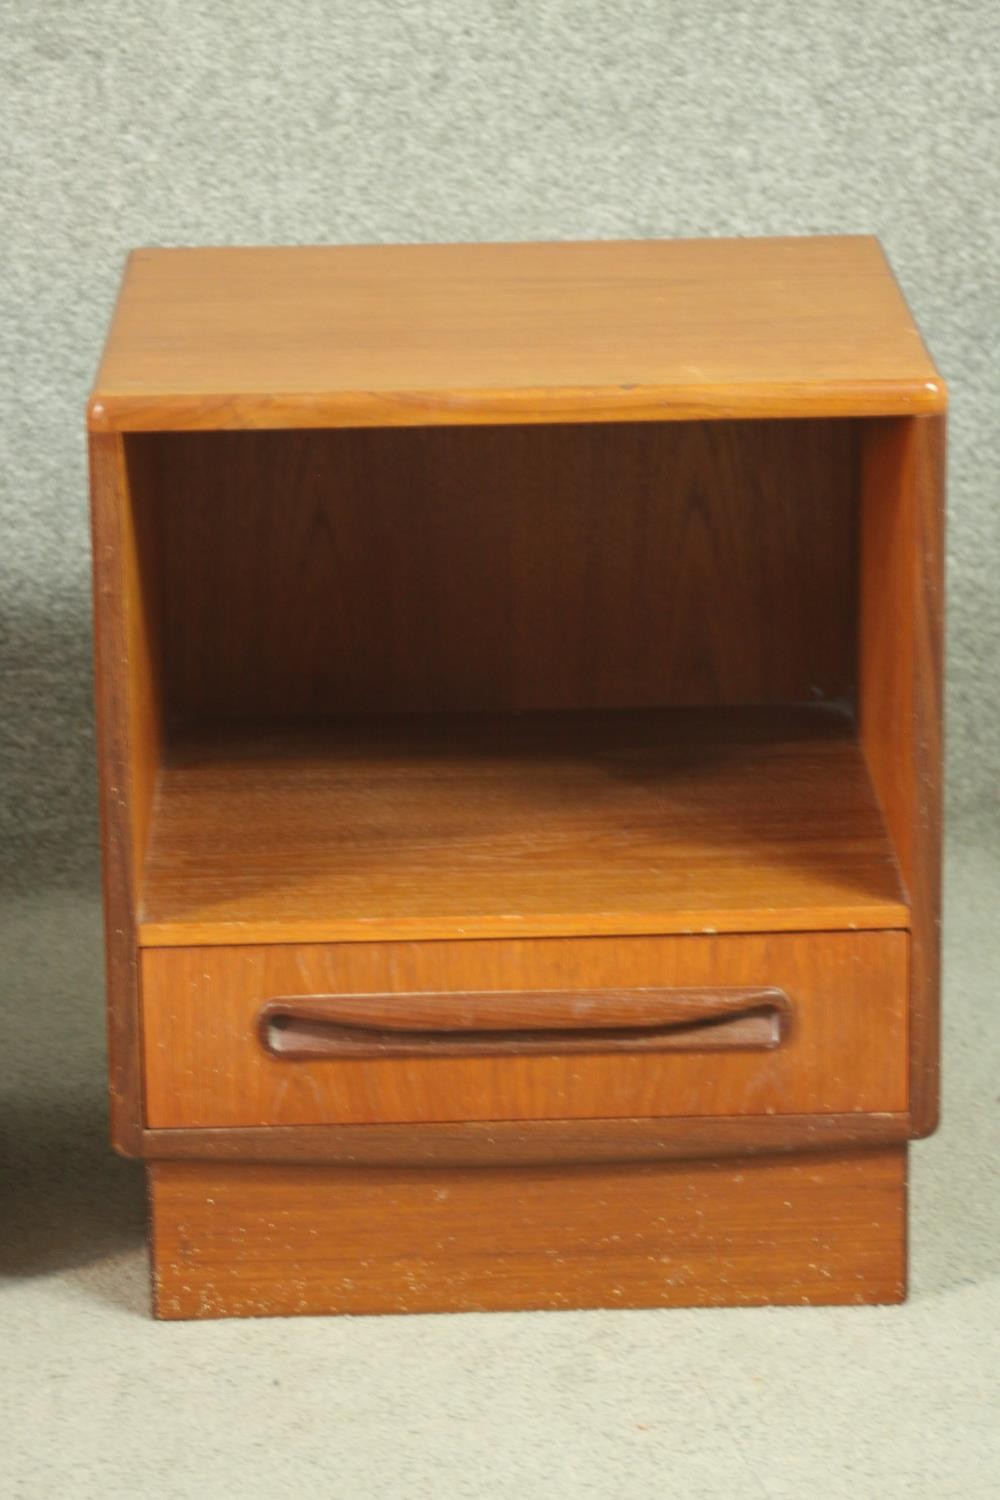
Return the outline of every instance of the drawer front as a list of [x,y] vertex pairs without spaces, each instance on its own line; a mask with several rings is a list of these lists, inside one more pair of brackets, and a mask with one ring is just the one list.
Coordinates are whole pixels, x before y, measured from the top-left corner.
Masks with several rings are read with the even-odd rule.
[[906,1110],[907,934],[888,932],[558,939],[147,949],[142,958],[146,1119],[153,1128],[637,1117],[716,1116]]

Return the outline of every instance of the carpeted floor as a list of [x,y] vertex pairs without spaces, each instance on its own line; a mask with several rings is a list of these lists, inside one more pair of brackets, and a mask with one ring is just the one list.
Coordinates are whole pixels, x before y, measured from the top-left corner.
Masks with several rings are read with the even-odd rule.
[[[1000,972],[1000,840],[975,822],[996,799],[1000,639],[996,298],[1000,211],[996,153],[1000,8],[983,0],[917,5],[910,0],[730,0],[388,0],[210,4],[203,0],[0,0],[0,824],[0,1500],[209,1500],[323,1496],[325,1500],[599,1497],[603,1500],[993,1500],[1000,1495],[997,977]],[[89,573],[83,410],[126,251],[136,245],[666,237],[872,231],[882,238],[951,391],[949,499],[949,807],[969,824],[953,830],[947,909],[945,1127],[912,1153],[912,1301],[891,1309],[569,1314],[157,1325],[148,1316],[142,1173],[107,1150],[90,688]]]
[[0,1189],[0,1413],[0,1496],[148,1500],[290,1496],[397,1500],[554,1496],[698,1500],[992,1500],[1000,1491],[1000,1196],[997,1192],[997,1045],[993,1015],[1000,960],[1000,847],[984,837],[953,840],[947,886],[945,1123],[938,1136],[912,1150],[912,1293],[903,1308],[578,1313],[157,1324],[148,1315],[142,1170],[113,1157],[105,1145],[99,918],[95,891],[68,888],[14,895],[4,911],[3,1096],[0,1136],[8,1155]]

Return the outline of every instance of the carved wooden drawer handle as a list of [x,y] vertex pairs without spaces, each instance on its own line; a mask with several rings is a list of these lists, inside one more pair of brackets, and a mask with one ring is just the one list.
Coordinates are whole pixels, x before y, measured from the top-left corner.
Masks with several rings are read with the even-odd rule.
[[320,995],[277,997],[264,1004],[259,1014],[259,1035],[264,1048],[276,1057],[291,1059],[381,1059],[527,1056],[532,1054],[749,1050],[774,1049],[788,1034],[792,1008],[786,993],[777,988],[651,989],[628,990]]

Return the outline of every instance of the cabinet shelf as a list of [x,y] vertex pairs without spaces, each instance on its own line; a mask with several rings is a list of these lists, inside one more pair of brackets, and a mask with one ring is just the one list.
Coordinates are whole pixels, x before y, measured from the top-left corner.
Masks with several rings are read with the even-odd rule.
[[306,722],[203,722],[169,735],[155,795],[141,906],[140,939],[144,946],[617,934],[903,928],[909,924],[905,896],[850,714],[831,708],[724,708],[401,716]]

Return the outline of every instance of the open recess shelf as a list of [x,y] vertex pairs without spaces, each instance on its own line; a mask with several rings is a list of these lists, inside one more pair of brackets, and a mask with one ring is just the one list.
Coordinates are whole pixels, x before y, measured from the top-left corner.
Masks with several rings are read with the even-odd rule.
[[203,723],[173,737],[155,799],[140,930],[144,945],[476,937],[904,927],[909,919],[898,872],[849,715],[828,707],[768,710],[731,708],[371,718],[314,724]]
[[340,940],[901,927],[908,921],[893,850],[879,813],[857,728],[859,439],[856,422],[809,419],[131,434],[126,439],[160,724],[137,921],[143,946]]

